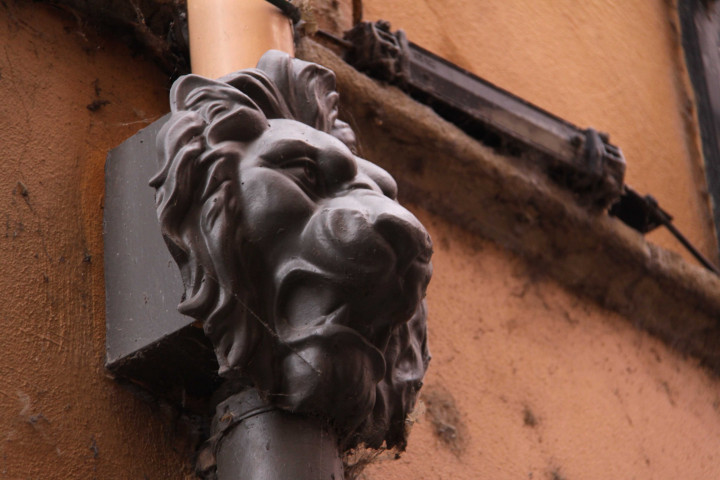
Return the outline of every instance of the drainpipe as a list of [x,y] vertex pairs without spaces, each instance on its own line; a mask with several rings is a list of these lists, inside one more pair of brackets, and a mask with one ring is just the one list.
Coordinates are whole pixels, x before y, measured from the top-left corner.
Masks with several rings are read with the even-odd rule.
[[191,63],[193,73],[214,79],[238,70],[255,67],[259,59],[267,50],[274,49],[294,55],[293,34],[290,19],[277,8],[264,0],[187,0]]
[[[247,388],[238,393],[237,389],[218,405],[212,422],[210,447],[213,452],[217,480],[280,480],[292,478],[298,480],[343,479],[343,468],[336,435],[324,420],[289,413],[271,406],[255,388]],[[255,67],[261,56],[269,49],[279,50],[294,55],[293,31],[290,19],[277,8],[264,0],[187,0],[192,72],[196,74],[214,79],[242,69]]]
[[342,460],[339,455],[338,438],[326,422],[319,418],[300,415],[284,411],[270,405],[261,397],[256,389],[250,388],[233,395],[218,405],[212,425],[213,438],[211,443],[216,460],[216,480],[340,480],[344,478]]

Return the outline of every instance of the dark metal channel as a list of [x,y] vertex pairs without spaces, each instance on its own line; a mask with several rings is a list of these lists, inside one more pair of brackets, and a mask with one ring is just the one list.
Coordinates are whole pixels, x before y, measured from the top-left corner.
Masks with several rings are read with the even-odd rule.
[[[481,142],[502,154],[527,160],[539,167],[557,183],[572,191],[580,203],[592,207],[603,209],[637,231],[644,234],[662,225],[666,227],[703,266],[718,274],[718,269],[691,244],[672,223],[672,217],[659,206],[653,197],[640,195],[624,183],[625,160],[620,149],[610,143],[607,135],[590,128],[582,129],[520,98],[408,41],[403,31],[391,32],[389,22],[379,21],[375,23],[359,23],[340,40],[324,31],[319,33],[342,47],[345,52],[345,60],[358,70],[374,78],[398,86],[415,99],[433,108],[438,114]],[[699,0],[684,0],[680,7],[683,24],[683,41],[699,100],[699,109],[709,184],[713,197],[715,225],[720,239],[720,116],[720,6],[715,2],[706,10]]]
[[180,314],[177,309],[183,284],[180,273],[163,240],[155,210],[154,190],[147,183],[158,168],[156,157],[156,135],[168,117],[164,117],[145,128],[109,152],[106,164],[104,223],[104,263],[106,294],[106,367],[114,374],[172,403],[199,413],[204,413],[204,402],[219,385],[218,366],[212,346],[193,319]]
[[609,143],[607,136],[591,128],[582,129],[533,105],[510,93],[408,41],[403,31],[391,33],[389,23],[380,21],[374,24],[361,23],[345,34],[345,39],[351,46],[346,55],[346,60],[357,69],[373,77],[399,86],[417,100],[430,106],[440,115],[483,143],[505,154],[528,159],[541,166],[554,180],[575,192],[582,203],[606,209],[621,196],[625,167],[625,160],[619,148]]

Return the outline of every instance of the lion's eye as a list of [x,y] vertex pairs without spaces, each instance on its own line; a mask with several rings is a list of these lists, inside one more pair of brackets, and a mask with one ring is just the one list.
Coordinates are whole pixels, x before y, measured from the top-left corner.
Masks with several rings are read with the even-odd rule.
[[319,185],[320,180],[317,165],[313,160],[306,158],[300,158],[286,163],[282,165],[283,170],[289,175],[293,177],[305,187],[314,191]]
[[315,165],[308,162],[303,166],[303,172],[307,181],[314,185],[317,183],[317,174],[316,170]]

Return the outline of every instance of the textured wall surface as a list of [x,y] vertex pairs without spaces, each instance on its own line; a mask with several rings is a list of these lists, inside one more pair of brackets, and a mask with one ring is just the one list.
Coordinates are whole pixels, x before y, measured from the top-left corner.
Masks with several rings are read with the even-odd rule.
[[571,295],[495,245],[473,237],[438,218],[419,212],[435,241],[434,276],[429,289],[429,335],[432,360],[421,395],[420,419],[413,427],[407,452],[396,461],[391,454],[379,457],[360,478],[367,480],[513,479],[556,480],[654,479],[659,480],[720,478],[720,384],[690,359],[683,358],[658,340],[638,330],[622,318]]
[[133,479],[182,478],[188,462],[186,441],[190,437],[176,434],[173,413],[127,392],[108,377],[103,367],[105,325],[102,241],[103,171],[107,151],[167,110],[166,79],[123,47],[83,29],[72,16],[54,10],[8,2],[0,4],[0,147],[2,167],[0,174],[0,292],[0,327],[4,333],[0,337],[0,479]]
[[[108,377],[103,367],[105,322],[102,259],[103,167],[107,151],[167,111],[166,77],[106,37],[98,37],[65,12],[10,2],[0,3],[0,221],[0,328],[0,479],[188,479],[193,436],[172,410],[131,394]],[[431,350],[434,355],[407,453],[397,460],[381,454],[363,474],[366,479],[604,479],[609,478],[700,479],[720,477],[720,384],[695,364],[619,317],[565,291],[522,261],[491,243],[473,237],[437,217],[416,210],[436,240],[435,276],[429,292]],[[608,130],[629,158],[629,181],[643,191],[652,191],[678,218],[678,225],[707,251],[713,250],[702,197],[693,186],[699,179],[692,138],[686,137],[682,83],[675,75],[674,42],[664,2],[525,2],[521,9],[516,2],[414,2],[412,8],[392,7],[393,2],[366,1],[366,18],[386,18],[408,31],[411,39],[576,123]],[[673,242],[659,234],[657,240],[675,249]]]
[[[709,209],[694,119],[694,105],[689,101],[672,2],[663,0],[519,1],[490,0],[479,2],[472,0],[433,1],[403,2],[364,0],[365,20],[385,19],[406,31],[410,40],[547,110],[582,127],[590,126],[610,133],[611,141],[622,148],[628,163],[626,181],[643,194],[650,193],[674,216],[676,225],[709,258],[718,258]],[[671,235],[661,230],[649,236],[654,241],[691,259]]]
[[[468,236],[437,219],[425,216],[436,242],[435,275],[429,291],[431,349],[434,357],[422,396],[425,410],[411,436],[408,451],[399,461],[384,456],[365,472],[366,479],[579,479],[632,478],[643,479],[714,478],[720,475],[720,385],[691,359],[684,358],[623,319],[573,296],[496,247]],[[365,20],[385,19],[408,33],[409,39],[550,111],[580,125],[608,131],[628,158],[627,182],[643,193],[652,193],[675,217],[677,226],[709,257],[716,257],[692,110],[686,86],[671,1],[516,2],[459,0],[448,2],[389,2],[365,0]],[[650,235],[650,240],[689,258],[673,238],[661,231]]]

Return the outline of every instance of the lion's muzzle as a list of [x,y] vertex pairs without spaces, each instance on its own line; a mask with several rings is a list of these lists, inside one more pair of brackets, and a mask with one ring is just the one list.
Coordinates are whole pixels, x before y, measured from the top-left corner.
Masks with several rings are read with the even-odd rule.
[[324,268],[335,270],[341,267],[344,271],[375,276],[373,282],[393,275],[403,277],[412,264],[429,265],[432,249],[432,244],[429,234],[413,214],[389,198],[370,190],[354,190],[349,195],[336,198],[322,206],[309,221],[303,233],[303,243],[311,247],[305,250],[304,258]]

